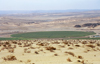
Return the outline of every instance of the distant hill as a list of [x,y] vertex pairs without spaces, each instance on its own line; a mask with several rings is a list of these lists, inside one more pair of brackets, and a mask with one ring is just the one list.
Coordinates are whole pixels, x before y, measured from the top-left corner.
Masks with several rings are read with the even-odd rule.
[[34,13],[58,13],[71,12],[79,12],[90,11],[94,11],[92,10],[42,10],[30,11],[24,11],[20,10],[22,11],[0,11],[0,15],[7,14],[21,14]]

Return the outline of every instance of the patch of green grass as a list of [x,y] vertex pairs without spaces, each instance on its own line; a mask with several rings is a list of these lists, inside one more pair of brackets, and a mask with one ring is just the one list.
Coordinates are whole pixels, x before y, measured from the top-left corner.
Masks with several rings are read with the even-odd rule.
[[61,38],[74,37],[79,37],[91,35],[96,34],[93,32],[88,32],[74,31],[47,31],[43,32],[30,32],[26,33],[14,34],[10,36],[14,37],[18,37],[17,38],[19,37],[24,38]]
[[0,38],[0,40],[30,40],[27,38]]
[[77,39],[82,39],[93,40],[100,40],[100,38],[74,38]]

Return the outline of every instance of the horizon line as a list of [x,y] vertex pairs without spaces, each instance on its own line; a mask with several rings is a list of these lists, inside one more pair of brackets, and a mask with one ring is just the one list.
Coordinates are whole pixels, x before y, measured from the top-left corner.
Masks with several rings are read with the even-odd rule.
[[[0,10],[1,11],[63,11],[65,10]],[[100,10],[100,9],[66,9],[65,11],[68,10]]]

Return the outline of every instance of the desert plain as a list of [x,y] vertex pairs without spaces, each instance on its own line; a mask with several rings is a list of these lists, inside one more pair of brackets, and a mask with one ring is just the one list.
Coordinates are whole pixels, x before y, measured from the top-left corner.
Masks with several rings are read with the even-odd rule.
[[53,39],[49,39],[41,40],[43,39],[40,39],[36,40],[13,40],[9,41],[11,40],[0,41],[0,64],[99,64],[100,62],[100,40],[63,40],[61,39],[57,40]]
[[[44,39],[26,40],[0,40],[0,64],[100,64],[100,40],[94,40],[76,39],[68,39],[70,40],[64,39],[50,39],[46,38]],[[49,31],[81,31],[90,32],[94,32],[98,35],[100,35],[100,11],[98,10],[96,11],[91,11],[77,12],[73,12],[67,13],[69,12],[57,13],[40,13],[22,14],[10,14],[0,15],[0,37],[3,38],[12,38],[11,35],[14,34],[32,32]]]

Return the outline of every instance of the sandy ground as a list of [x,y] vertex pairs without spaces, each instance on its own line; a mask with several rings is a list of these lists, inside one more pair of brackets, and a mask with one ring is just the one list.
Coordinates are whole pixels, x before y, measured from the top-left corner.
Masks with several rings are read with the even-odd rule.
[[6,41],[8,40],[4,41],[0,41],[0,64],[99,64],[100,62],[100,40],[60,40],[48,39],[50,40],[46,39],[40,39],[42,40],[38,39],[40,40],[22,40]]

